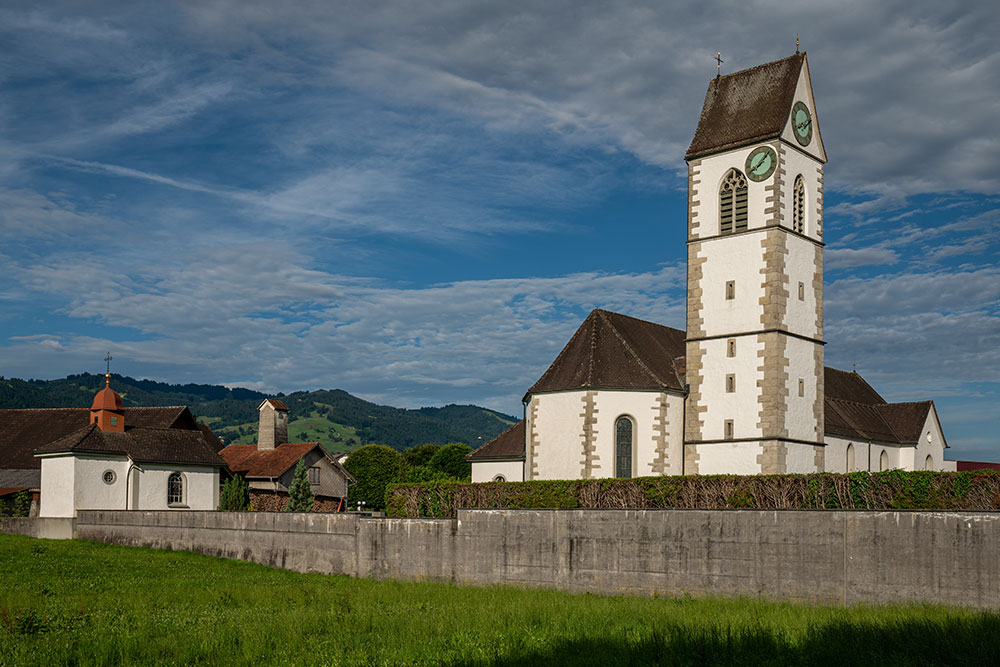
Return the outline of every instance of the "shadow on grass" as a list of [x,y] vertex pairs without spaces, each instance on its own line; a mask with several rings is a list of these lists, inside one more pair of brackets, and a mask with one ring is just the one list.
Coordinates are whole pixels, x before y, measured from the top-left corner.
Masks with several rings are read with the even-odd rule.
[[852,622],[834,622],[812,627],[800,638],[792,640],[771,629],[760,628],[720,629],[694,629],[681,626],[667,627],[648,638],[637,641],[607,639],[567,641],[545,650],[518,655],[499,655],[491,659],[450,663],[450,667],[476,667],[518,665],[791,665],[873,665],[880,667],[895,665],[996,665],[1000,659],[1000,615],[984,613],[971,618],[930,621],[907,621],[867,624]]

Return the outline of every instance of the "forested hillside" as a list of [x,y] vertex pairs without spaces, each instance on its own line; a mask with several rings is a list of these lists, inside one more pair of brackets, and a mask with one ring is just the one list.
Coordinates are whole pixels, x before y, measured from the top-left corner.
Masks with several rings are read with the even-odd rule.
[[[418,444],[462,442],[475,448],[498,434],[517,420],[513,417],[473,405],[450,405],[439,408],[403,409],[379,405],[357,398],[342,390],[319,390],[278,395],[290,409],[289,439],[293,441],[320,441],[329,451],[348,451],[369,443],[384,444],[399,450]],[[252,390],[200,384],[173,385],[112,374],[112,387],[121,395],[126,406],[186,405],[228,443],[256,443],[257,425],[257,405],[268,395]],[[102,375],[80,374],[54,380],[26,380],[0,378],[0,408],[89,407],[94,395],[105,383]]]

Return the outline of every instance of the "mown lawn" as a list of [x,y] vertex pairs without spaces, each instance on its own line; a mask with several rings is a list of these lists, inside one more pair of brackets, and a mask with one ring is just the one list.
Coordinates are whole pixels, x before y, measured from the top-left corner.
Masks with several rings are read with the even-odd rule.
[[854,607],[849,609],[773,603],[747,599],[712,600],[605,597],[503,587],[476,588],[426,583],[380,582],[335,576],[305,575],[187,553],[110,546],[79,541],[54,542],[0,534],[0,665],[119,664],[374,664],[509,665],[521,664],[848,665],[995,664],[1000,657],[1000,614],[933,606]]

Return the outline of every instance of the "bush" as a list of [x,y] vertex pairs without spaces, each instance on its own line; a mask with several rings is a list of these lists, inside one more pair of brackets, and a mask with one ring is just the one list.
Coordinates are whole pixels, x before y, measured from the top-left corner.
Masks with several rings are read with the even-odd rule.
[[441,447],[430,459],[429,466],[433,469],[444,473],[450,477],[460,480],[468,481],[471,477],[471,464],[464,458],[473,451],[468,445],[460,443],[453,443]]
[[219,511],[247,511],[250,506],[249,486],[245,479],[239,475],[235,475],[224,483],[220,498],[219,507]]
[[304,457],[299,459],[295,471],[293,481],[289,488],[289,497],[285,509],[286,512],[313,512],[314,498],[308,479],[308,469],[305,462]]
[[434,469],[426,465],[422,465],[413,467],[406,468],[399,479],[399,483],[419,483],[441,481],[456,481],[445,473]]
[[586,508],[597,509],[795,509],[1000,511],[1000,471],[947,472],[891,470],[879,473],[860,472],[847,474],[819,473],[804,475],[706,475],[650,477],[627,479],[567,480],[480,483],[436,482],[392,486],[388,494],[387,514],[400,517],[454,517],[458,509]]
[[14,498],[12,517],[28,517],[30,513],[31,503],[31,496],[29,492],[25,490],[17,493]]
[[364,502],[368,509],[383,509],[386,504],[386,493],[388,485],[398,482],[401,478],[403,463],[402,458],[398,452],[384,445],[365,445],[350,455],[343,465],[355,477],[356,482],[349,487],[350,504]]

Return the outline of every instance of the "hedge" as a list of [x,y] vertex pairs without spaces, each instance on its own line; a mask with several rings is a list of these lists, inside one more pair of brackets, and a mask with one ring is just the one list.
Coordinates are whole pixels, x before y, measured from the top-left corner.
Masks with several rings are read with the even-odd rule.
[[828,473],[776,475],[720,475],[664,476],[623,479],[570,480],[477,483],[439,482],[392,485],[386,492],[386,513],[394,517],[455,517],[457,509],[532,509],[555,508],[620,509],[836,509],[859,510],[947,510],[1000,511],[1000,471],[949,472],[890,470],[878,473],[861,472],[845,474]]

